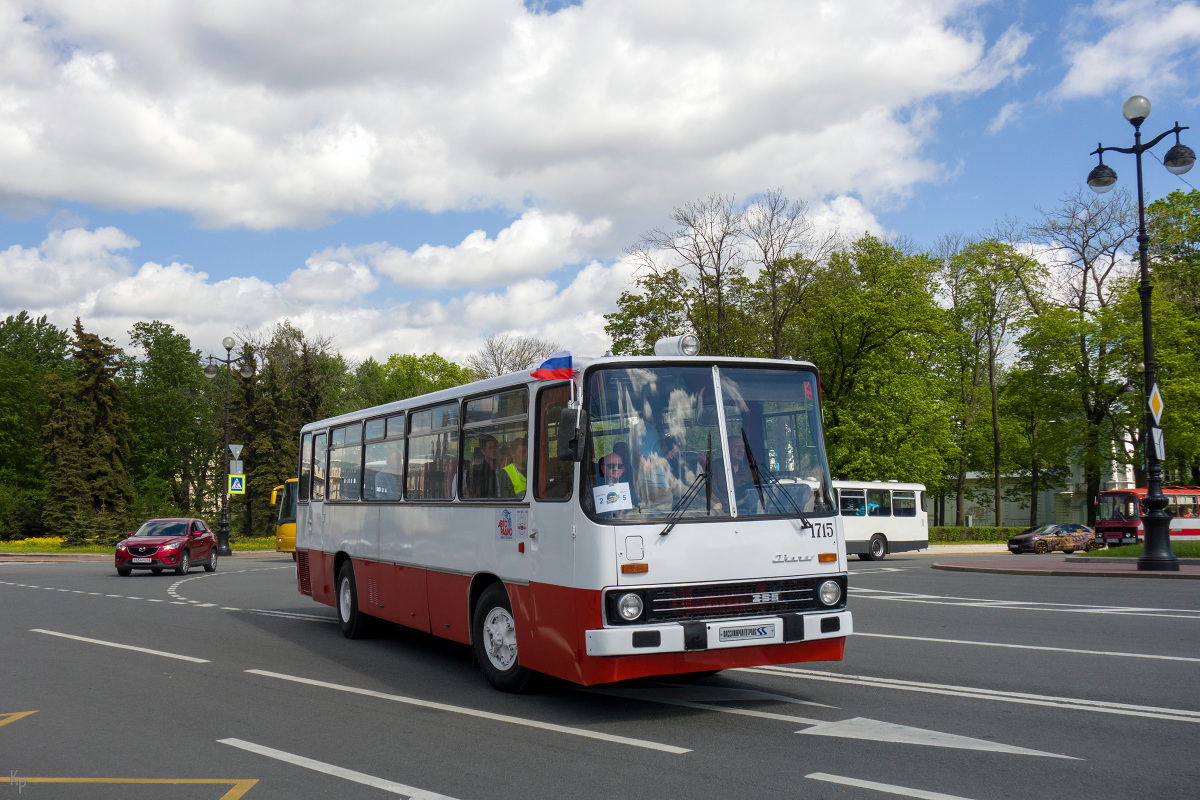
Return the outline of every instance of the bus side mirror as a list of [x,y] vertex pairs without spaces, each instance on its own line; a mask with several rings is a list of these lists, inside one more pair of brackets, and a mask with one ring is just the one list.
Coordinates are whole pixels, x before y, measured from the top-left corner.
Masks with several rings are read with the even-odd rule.
[[274,487],[271,492],[270,501],[270,505],[274,506],[277,502],[279,489]]
[[586,430],[588,422],[588,413],[582,409],[566,407],[562,410],[558,429],[556,457],[560,460],[575,462],[583,461],[583,440],[582,431]]

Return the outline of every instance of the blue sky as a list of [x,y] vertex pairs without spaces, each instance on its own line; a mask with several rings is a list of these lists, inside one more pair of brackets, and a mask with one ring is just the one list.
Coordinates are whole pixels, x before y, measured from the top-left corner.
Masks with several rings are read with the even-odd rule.
[[[1029,221],[1083,184],[1095,146],[1133,143],[1119,106],[1130,93],[1146,94],[1154,104],[1146,133],[1200,122],[1200,6],[1196,1],[1051,3],[857,0],[837,3],[590,0],[574,3],[471,0],[420,5],[364,0],[353,19],[310,5],[255,1],[225,6],[105,2],[0,0],[0,315],[27,309],[66,327],[73,318],[121,343],[138,319],[163,319],[209,350],[230,330],[264,333],[284,318],[328,336],[351,358],[432,351],[463,359],[490,333],[535,334],[587,354],[607,349],[602,318],[634,276],[621,251],[646,229],[666,224],[671,207],[718,192],[745,198],[772,188],[808,202],[813,223],[851,237],[867,230],[930,246],[944,233],[985,234],[1004,216]],[[1152,160],[1145,165],[1149,198],[1188,186]],[[1115,155],[1108,161],[1132,188],[1133,158]]]

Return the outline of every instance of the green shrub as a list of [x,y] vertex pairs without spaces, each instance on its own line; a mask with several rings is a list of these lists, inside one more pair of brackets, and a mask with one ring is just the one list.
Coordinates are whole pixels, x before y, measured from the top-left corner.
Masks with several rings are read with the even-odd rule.
[[1016,527],[968,527],[946,526],[944,527],[929,527],[929,539],[931,543],[936,542],[948,543],[963,542],[989,543],[1002,542],[1007,542],[1009,538],[1022,532],[1026,528]]

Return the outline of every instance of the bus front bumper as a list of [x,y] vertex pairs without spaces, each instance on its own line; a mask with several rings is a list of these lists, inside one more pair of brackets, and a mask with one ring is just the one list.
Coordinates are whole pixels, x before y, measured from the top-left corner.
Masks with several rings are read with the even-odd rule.
[[586,648],[588,656],[616,656],[708,650],[810,641],[849,636],[853,631],[851,611],[840,611],[800,613],[769,617],[716,620],[586,630]]

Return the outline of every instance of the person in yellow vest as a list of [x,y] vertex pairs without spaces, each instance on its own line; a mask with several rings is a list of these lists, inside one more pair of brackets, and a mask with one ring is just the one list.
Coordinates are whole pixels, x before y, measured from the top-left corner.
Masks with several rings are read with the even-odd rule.
[[514,441],[511,449],[512,461],[500,470],[498,474],[501,497],[524,497],[527,482],[525,474],[528,454],[526,439],[520,438]]

